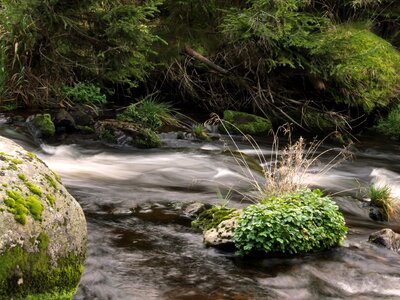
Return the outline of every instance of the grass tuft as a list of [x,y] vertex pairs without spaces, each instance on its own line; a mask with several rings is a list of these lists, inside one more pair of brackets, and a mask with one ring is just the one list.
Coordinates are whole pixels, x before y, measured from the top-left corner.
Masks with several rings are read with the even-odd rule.
[[396,219],[400,216],[400,199],[397,199],[391,195],[391,187],[387,185],[383,186],[377,186],[373,184],[369,187],[368,195],[371,200],[371,205],[375,206],[382,209],[382,211],[385,215],[389,221]]

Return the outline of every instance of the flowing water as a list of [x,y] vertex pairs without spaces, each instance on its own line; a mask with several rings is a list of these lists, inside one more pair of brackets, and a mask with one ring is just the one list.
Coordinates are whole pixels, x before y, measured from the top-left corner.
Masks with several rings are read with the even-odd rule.
[[[343,192],[334,196],[345,215],[350,230],[344,247],[314,254],[288,258],[241,259],[234,254],[203,247],[201,234],[190,229],[188,222],[177,215],[177,205],[196,201],[214,204],[224,204],[216,193],[226,194],[234,188],[229,205],[242,206],[239,193],[247,193],[252,187],[246,180],[247,174],[238,166],[233,157],[224,151],[226,146],[224,142],[200,143],[176,140],[165,134],[166,146],[156,150],[139,150],[132,148],[112,148],[93,141],[80,138],[63,145],[53,146],[36,144],[23,132],[2,123],[0,127],[0,134],[11,138],[36,153],[61,176],[63,182],[84,209],[88,224],[88,252],[85,271],[75,299],[286,299],[400,299],[400,258],[398,254],[367,243],[369,234],[384,227],[398,228],[394,225],[381,224],[368,219],[368,209],[360,200],[363,195],[362,189],[372,182],[390,184],[395,192],[400,192],[400,147],[398,143],[369,138],[353,147],[354,158],[338,165],[325,174],[319,175],[315,171],[306,178],[309,184],[320,187],[333,193]],[[261,147],[266,156],[270,153],[270,144],[266,140]],[[250,155],[255,151],[243,145],[243,150]],[[255,174],[256,181],[262,179]]]

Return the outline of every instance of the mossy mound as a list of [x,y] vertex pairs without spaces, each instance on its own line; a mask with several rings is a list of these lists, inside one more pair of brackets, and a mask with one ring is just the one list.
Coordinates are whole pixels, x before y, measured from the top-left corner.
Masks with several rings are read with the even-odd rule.
[[267,133],[268,131],[272,129],[272,124],[268,119],[248,113],[229,110],[225,110],[223,114],[223,124],[228,132],[242,133],[243,134],[259,135]]
[[55,126],[51,118],[50,114],[39,114],[35,116],[33,120],[33,124],[38,131],[40,132],[40,137],[50,137],[54,135],[55,133]]
[[62,185],[58,176],[53,172],[37,157],[6,138],[0,137],[0,178],[2,185],[0,189],[0,299],[65,299],[71,299],[79,282],[82,273],[86,250],[86,240],[87,236],[86,223],[81,207]]
[[327,81],[327,90],[334,98],[339,103],[344,103],[356,107],[362,108],[365,112],[369,113],[376,108],[385,107],[393,101],[400,94],[400,53],[391,44],[360,25],[341,25],[329,30],[313,35],[313,46],[311,52],[313,59],[313,63],[315,67],[313,72],[316,73]]

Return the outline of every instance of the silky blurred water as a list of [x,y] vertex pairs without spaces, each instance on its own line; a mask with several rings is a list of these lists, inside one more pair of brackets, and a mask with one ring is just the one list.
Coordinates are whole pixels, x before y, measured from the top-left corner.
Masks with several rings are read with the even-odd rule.
[[[390,143],[371,138],[352,147],[353,158],[338,165],[326,173],[318,176],[318,171],[336,152],[323,157],[318,164],[305,178],[308,184],[335,194],[335,198],[345,215],[349,230],[348,239],[343,247],[320,253],[288,258],[241,259],[233,254],[203,247],[201,234],[194,231],[178,220],[174,214],[174,204],[198,201],[216,204],[223,204],[217,193],[232,194],[229,205],[242,207],[241,197],[252,189],[249,174],[238,165],[233,156],[226,152],[226,142],[198,143],[191,141],[166,140],[167,145],[158,150],[140,150],[132,148],[112,148],[90,140],[77,139],[76,143],[55,146],[34,144],[25,133],[0,122],[0,134],[13,139],[33,151],[61,176],[63,182],[82,206],[87,218],[89,235],[86,267],[75,299],[400,299],[400,255],[367,243],[369,234],[384,227],[400,228],[395,224],[381,224],[368,219],[368,209],[359,200],[365,196],[365,189],[370,183],[389,184],[395,194],[400,192],[400,145],[394,142]],[[268,140],[262,143],[262,152],[267,156],[272,152]],[[253,149],[243,145],[242,150],[250,156],[256,156]],[[253,171],[254,179],[262,183],[262,177]]]

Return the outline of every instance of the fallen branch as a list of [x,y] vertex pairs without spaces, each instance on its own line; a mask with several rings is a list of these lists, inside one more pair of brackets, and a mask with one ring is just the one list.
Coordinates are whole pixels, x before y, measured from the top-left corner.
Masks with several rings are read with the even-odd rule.
[[217,65],[211,61],[207,58],[202,55],[191,48],[189,47],[185,47],[185,50],[186,54],[203,63],[212,69],[224,75],[228,75],[229,73],[229,71]]

